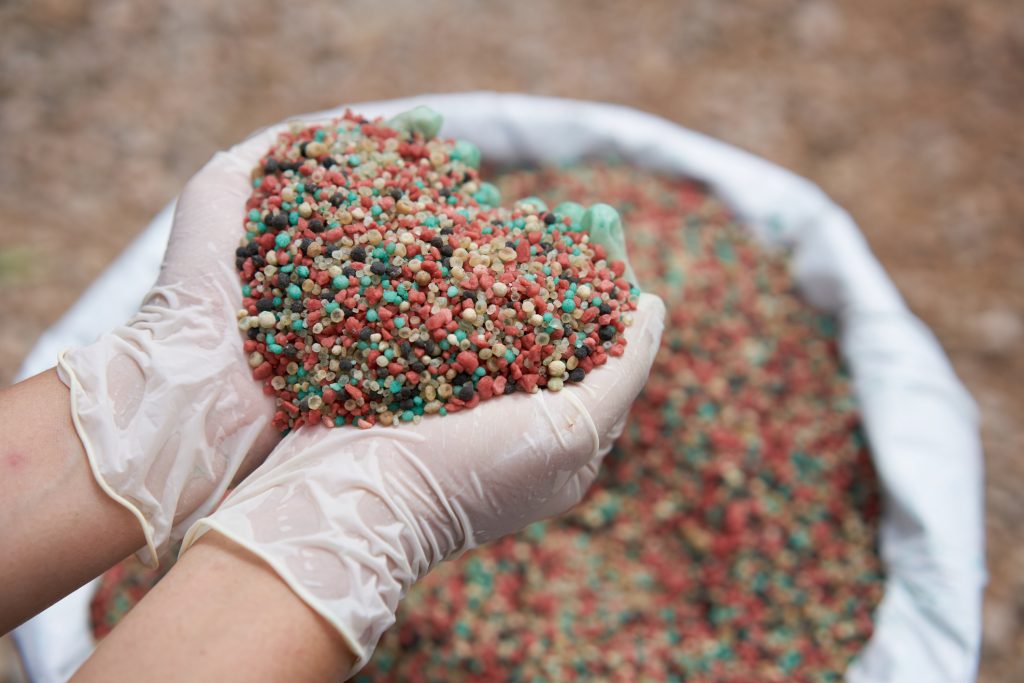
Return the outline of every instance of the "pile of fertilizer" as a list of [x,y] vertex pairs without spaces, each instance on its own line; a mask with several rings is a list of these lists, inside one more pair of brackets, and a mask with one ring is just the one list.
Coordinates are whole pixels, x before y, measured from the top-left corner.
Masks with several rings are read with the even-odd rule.
[[422,106],[388,121],[366,119],[349,112],[342,118],[322,125],[295,125],[281,134],[255,170],[236,264],[243,281],[243,307],[238,316],[254,377],[266,383],[278,400],[274,424],[284,431],[307,424],[373,426],[419,421],[423,415],[448,414],[514,391],[560,390],[566,383],[583,381],[589,371],[624,351],[623,329],[636,305],[637,290],[628,280],[620,218],[611,206],[564,203],[551,210],[537,198],[522,199],[511,208],[500,208],[497,188],[479,179],[480,152],[472,143],[437,138],[441,116]]

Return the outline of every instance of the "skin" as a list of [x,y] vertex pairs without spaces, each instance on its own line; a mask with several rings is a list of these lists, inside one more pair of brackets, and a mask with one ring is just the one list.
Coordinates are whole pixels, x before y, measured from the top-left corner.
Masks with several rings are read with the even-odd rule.
[[[352,657],[338,634],[290,590],[267,566],[230,542],[212,533],[206,535],[102,644],[76,676],[76,680],[136,680],[143,671],[145,680],[291,681],[336,680],[351,667]],[[0,435],[0,547],[4,550],[0,567],[0,632],[6,633],[143,546],[143,533],[134,516],[104,493],[93,479],[84,450],[70,420],[69,392],[52,369],[0,391],[0,412],[4,423]]]
[[91,474],[86,456],[70,419],[69,392],[52,369],[0,391],[0,412],[5,426],[0,432],[0,546],[5,560],[0,564],[0,632],[7,632],[107,569],[145,544],[142,531],[134,516],[102,491]]
[[103,642],[72,679],[77,682],[135,680],[145,671],[145,680],[154,682],[207,680],[225,683],[248,681],[315,681],[338,680],[352,667],[352,657],[335,629],[305,604],[262,561],[215,533],[206,534]]

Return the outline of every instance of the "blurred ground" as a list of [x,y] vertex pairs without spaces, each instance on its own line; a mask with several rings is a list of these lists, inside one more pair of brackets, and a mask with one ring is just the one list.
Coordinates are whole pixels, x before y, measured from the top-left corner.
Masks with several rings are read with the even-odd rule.
[[[981,406],[987,459],[990,586],[986,605],[982,681],[1024,680],[1024,547],[1018,530],[1024,522],[1024,424],[1024,354],[1024,191],[1024,4],[999,1],[866,0],[856,3],[810,0],[587,2],[362,2],[255,3],[236,0],[159,1],[5,0],[0,8],[0,284],[6,293],[0,307],[0,382],[7,383],[30,346],[212,152],[279,118],[340,103],[437,91],[497,89],[615,101],[649,110],[767,157],[813,179],[851,212],[914,309],[934,329]],[[0,683],[12,659],[0,644]]]

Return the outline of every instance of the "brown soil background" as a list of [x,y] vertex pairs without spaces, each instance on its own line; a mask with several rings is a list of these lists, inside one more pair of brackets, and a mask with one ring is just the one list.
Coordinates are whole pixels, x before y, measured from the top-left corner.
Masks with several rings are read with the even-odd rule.
[[[646,109],[766,157],[814,180],[851,212],[916,313],[933,328],[981,407],[986,454],[988,550],[991,578],[985,610],[981,681],[1024,680],[1024,545],[1019,530],[1024,522],[1024,391],[1024,221],[1024,4],[999,0],[862,0],[856,3],[815,0],[584,2],[383,1],[286,3],[231,0],[158,1],[8,0],[0,4],[0,306],[0,383],[7,383],[39,333],[49,326],[214,151],[277,119],[346,102],[441,91],[491,89],[607,100]],[[0,641],[0,681],[19,679],[6,642]]]

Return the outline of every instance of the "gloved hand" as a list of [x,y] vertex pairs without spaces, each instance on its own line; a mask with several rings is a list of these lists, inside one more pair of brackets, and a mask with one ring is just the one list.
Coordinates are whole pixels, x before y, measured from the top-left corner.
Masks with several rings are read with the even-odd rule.
[[537,521],[563,512],[578,503],[596,475],[601,461],[621,432],[630,405],[646,381],[663,330],[664,306],[656,296],[644,294],[625,334],[629,342],[623,355],[592,371],[581,384],[568,385],[560,392],[517,393],[484,402],[472,409],[394,429],[301,429],[285,438],[258,470],[241,483],[214,514],[197,522],[186,535],[182,553],[207,531],[215,530],[265,560],[296,593],[340,632],[356,659],[355,670],[365,665],[382,633],[393,624],[397,604],[409,588],[443,560]]
[[249,177],[261,151],[239,147],[216,155],[186,186],[177,203],[172,232],[160,275],[136,316],[88,346],[62,353],[57,367],[60,378],[70,389],[73,421],[101,489],[136,515],[145,532],[146,550],[142,559],[154,567],[159,553],[170,544],[173,528],[184,529],[215,506],[231,482],[261,461],[281,436],[270,426],[275,403],[252,378],[235,317],[242,304],[241,285],[234,264],[247,199],[251,191]]
[[258,131],[226,152],[218,152],[187,184],[177,202],[170,239],[158,279],[135,317],[90,345],[60,354],[57,373],[70,390],[73,423],[88,457],[92,473],[105,493],[132,512],[143,528],[147,546],[139,558],[154,568],[160,555],[198,518],[210,512],[230,486],[262,461],[281,437],[271,426],[275,402],[253,381],[238,329],[236,314],[242,306],[241,282],[233,264],[242,233],[246,202],[252,191],[251,171],[291,120],[325,121],[342,116],[344,107],[283,121]]

